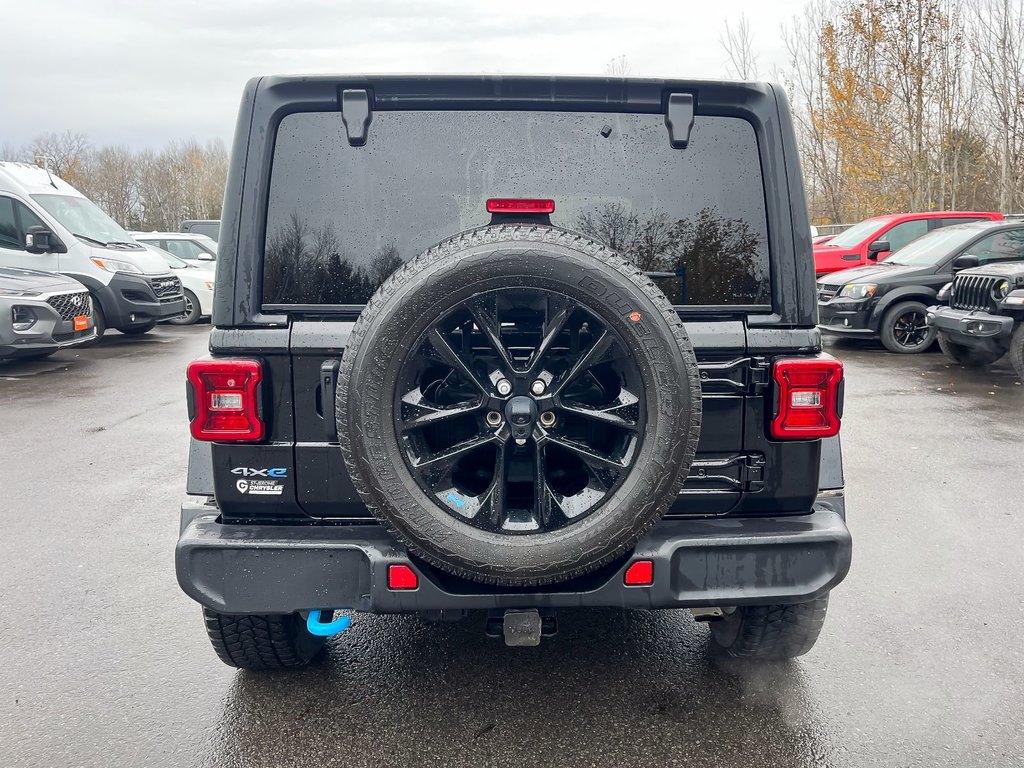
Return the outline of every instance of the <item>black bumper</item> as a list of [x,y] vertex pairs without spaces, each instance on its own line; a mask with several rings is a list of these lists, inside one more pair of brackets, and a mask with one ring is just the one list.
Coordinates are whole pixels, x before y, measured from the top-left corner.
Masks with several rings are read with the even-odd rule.
[[180,286],[176,295],[158,298],[154,289],[153,280],[144,276],[119,272],[114,274],[110,282],[104,286],[99,286],[92,289],[102,308],[107,326],[118,330],[144,325],[183,314],[185,307],[184,296]]
[[818,306],[819,314],[819,328],[822,333],[848,337],[869,339],[877,337],[878,331],[877,324],[873,322],[874,301],[861,301],[857,302],[834,299],[827,302],[819,302]]
[[[631,556],[583,588],[576,583],[518,590],[468,583],[450,577],[409,558],[405,548],[380,526],[285,526],[220,524],[214,507],[189,503],[182,506],[182,530],[176,549],[176,574],[182,590],[201,604],[223,613],[282,613],[332,608],[381,613],[412,612],[441,609],[481,609],[585,607],[671,608],[800,602],[816,598],[841,582],[850,568],[852,543],[842,512],[841,496],[820,501],[808,515],[768,518],[665,520],[640,541]],[[420,577],[418,590],[393,592],[387,588],[387,565],[412,562]],[[630,561],[642,558],[654,561],[654,584],[647,587],[626,587],[622,579]]]
[[938,333],[945,335],[952,343],[962,346],[996,352],[1005,351],[1014,327],[1014,319],[1008,316],[998,315],[979,310],[971,311],[959,310],[946,306],[934,306],[929,308],[926,317],[928,324],[934,326]]

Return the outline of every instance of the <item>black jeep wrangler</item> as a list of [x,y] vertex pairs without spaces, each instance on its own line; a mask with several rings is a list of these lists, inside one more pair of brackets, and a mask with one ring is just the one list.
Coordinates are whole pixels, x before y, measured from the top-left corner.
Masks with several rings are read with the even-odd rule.
[[821,352],[809,227],[786,97],[770,85],[604,77],[263,77],[247,84],[237,126],[221,230],[211,358],[190,364],[187,377],[192,449],[175,566],[181,588],[203,606],[208,633],[223,662],[250,670],[302,666],[351,621],[345,612],[410,613],[447,620],[486,611],[486,629],[513,645],[534,645],[554,630],[561,607],[686,608],[710,623],[713,645],[734,657],[787,658],[808,652],[822,628],[829,592],[849,571],[852,544],[845,520],[839,432],[843,393],[842,365]]
[[927,322],[935,327],[940,348],[951,361],[970,367],[989,366],[1007,354],[1019,379],[1024,380],[1024,263],[1018,260],[1024,258],[1024,227],[1007,228],[1001,234],[1012,248],[1007,257],[1018,261],[999,261],[977,266],[978,257],[972,254],[958,259],[955,266],[960,268],[952,282],[939,293],[938,300],[948,302],[946,306],[933,306],[928,311]]

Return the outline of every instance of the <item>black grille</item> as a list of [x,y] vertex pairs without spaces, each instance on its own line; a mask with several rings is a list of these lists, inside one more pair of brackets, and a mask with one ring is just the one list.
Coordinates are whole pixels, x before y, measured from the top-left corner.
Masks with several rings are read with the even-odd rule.
[[173,300],[179,298],[182,294],[181,284],[179,278],[170,275],[169,277],[155,278],[150,281],[154,292],[158,299],[162,301]]
[[993,294],[994,287],[1002,278],[971,274],[960,274],[955,277],[953,284],[950,304],[953,308],[963,310],[996,310],[996,303]]
[[92,307],[89,294],[85,291],[54,295],[47,299],[47,303],[57,311],[63,320],[68,321],[77,316],[92,314]]
[[818,284],[818,299],[822,302],[826,302],[830,300],[838,293],[842,285]]

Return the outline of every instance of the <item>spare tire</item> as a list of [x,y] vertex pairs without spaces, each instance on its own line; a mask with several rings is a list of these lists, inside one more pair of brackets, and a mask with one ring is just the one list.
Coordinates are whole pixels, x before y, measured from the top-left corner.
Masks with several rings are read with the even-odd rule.
[[694,457],[701,417],[700,385],[694,353],[680,319],[662,292],[638,269],[607,248],[580,235],[548,226],[488,226],[456,236],[421,254],[394,273],[371,298],[354,327],[342,361],[336,409],[340,439],[348,472],[367,507],[417,555],[450,573],[487,583],[522,587],[557,582],[589,572],[628,552],[677,496]]

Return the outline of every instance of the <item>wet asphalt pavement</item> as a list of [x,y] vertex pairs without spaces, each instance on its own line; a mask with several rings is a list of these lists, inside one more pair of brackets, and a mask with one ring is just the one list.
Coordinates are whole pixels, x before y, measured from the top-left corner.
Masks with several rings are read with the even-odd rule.
[[844,435],[849,515],[855,543],[853,572],[834,593],[823,636],[812,653],[793,663],[754,670],[707,660],[707,630],[684,613],[567,612],[560,615],[559,634],[538,648],[514,649],[484,637],[482,622],[431,626],[411,617],[356,616],[353,628],[332,641],[324,664],[295,674],[243,674],[220,664],[206,641],[199,610],[176,586],[173,561],[187,444],[182,367],[204,353],[208,327],[162,328],[141,339],[111,334],[99,349],[64,352],[45,362],[0,365],[0,520],[0,585],[5,618],[0,625],[0,766],[22,766],[631,765],[788,766],[1024,765],[1024,389],[1006,364],[979,373],[949,366],[939,353],[907,358],[860,346],[833,346],[848,368]]

